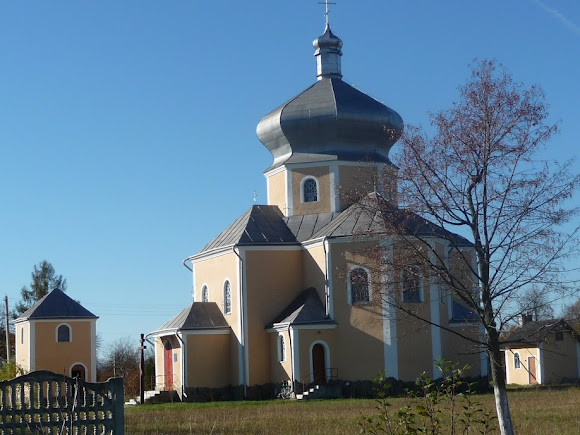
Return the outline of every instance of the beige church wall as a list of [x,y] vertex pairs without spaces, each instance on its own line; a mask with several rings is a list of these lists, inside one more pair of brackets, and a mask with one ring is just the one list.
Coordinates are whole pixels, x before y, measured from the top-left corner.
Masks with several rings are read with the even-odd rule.
[[[155,339],[156,353],[155,365],[156,369],[156,390],[165,390],[165,360],[164,351],[165,353],[164,343],[168,341],[171,343],[172,347],[173,374],[173,378],[172,382],[175,390],[180,390],[182,385],[181,368],[181,343],[175,335],[170,335],[161,337]],[[174,355],[177,355],[177,361],[175,361]]]
[[268,199],[268,205],[276,205],[281,210],[284,215],[288,215],[287,205],[286,200],[286,184],[287,170],[282,171],[277,173],[268,177],[267,176]]
[[164,390],[163,378],[164,374],[164,348],[162,338],[159,337],[154,339],[155,347],[155,376],[156,374],[155,383],[155,390]]
[[238,276],[238,256],[233,252],[199,261],[194,264],[194,270],[196,297],[196,301],[201,301],[202,293],[202,288],[204,284],[208,286],[209,294],[209,301],[217,303],[218,307],[223,311],[224,295],[224,284],[226,279],[229,279],[231,286],[231,299],[232,305],[231,314],[223,314],[226,320],[238,338],[240,337],[239,324]]
[[554,341],[554,334],[551,334],[550,339],[544,342],[543,349],[544,377],[543,383],[561,383],[564,378],[570,379],[579,377],[578,368],[577,340],[569,333],[565,332],[563,341]]
[[[293,209],[290,214],[292,215],[322,213],[330,212],[331,204],[329,167],[316,167],[292,169],[292,191]],[[318,196],[318,201],[305,203],[301,203],[301,181],[308,176],[317,177],[319,189]]]
[[[295,374],[296,381],[306,383],[310,382],[310,376],[312,372],[311,367],[311,349],[315,342],[323,342],[328,346],[329,356],[328,354],[329,366],[325,368],[337,369],[337,373],[338,379],[353,379],[344,376],[343,374],[346,367],[341,358],[338,352],[340,348],[348,344],[341,341],[338,333],[338,329],[300,329],[298,334],[299,338],[299,361],[300,373]],[[359,353],[357,360],[366,359],[366,353],[365,358],[361,358]],[[327,357],[325,347],[325,358]]]
[[[15,348],[16,357],[15,359],[16,363],[20,366],[26,371],[30,371],[30,355],[29,351],[30,335],[30,322],[23,322],[16,325],[16,330],[15,339],[16,343]],[[23,336],[24,340],[22,342],[21,337]]]
[[377,175],[377,169],[375,166],[343,165],[339,165],[338,169],[339,173],[339,187],[341,211],[346,209],[360,198],[365,196],[376,189]]
[[221,387],[232,384],[231,355],[231,339],[230,334],[188,334],[185,338],[187,342],[187,387]]
[[[528,358],[531,356],[535,356],[536,360],[536,368],[537,378],[539,378],[539,374],[541,369],[540,364],[540,353],[539,348],[514,348],[514,349],[505,349],[506,367],[506,371],[509,373],[507,377],[507,382],[511,384],[528,385],[529,383]],[[521,363],[519,369],[514,368],[514,359],[515,353],[519,353]]]
[[264,328],[270,322],[303,290],[302,275],[302,250],[279,250],[267,249],[265,250],[245,250],[245,264],[247,292],[247,311],[249,374],[249,385],[262,384],[271,382],[270,346],[268,334]]
[[[456,364],[461,368],[467,364],[472,367],[467,374],[469,376],[481,376],[481,359],[483,350],[474,343],[451,332],[442,329],[440,330],[441,338],[441,346],[444,359],[449,360]],[[479,326],[465,326],[453,325],[449,328],[464,336],[474,338],[472,339],[481,340]]]
[[[274,383],[279,383],[285,381],[289,381],[291,378],[291,358],[292,352],[290,346],[290,340],[288,331],[275,331],[269,333],[271,370],[271,381]],[[286,357],[284,361],[278,361],[278,342],[280,334],[284,337],[285,347],[285,353]]]
[[324,246],[321,244],[318,246],[306,249],[303,254],[303,260],[304,280],[303,287],[304,289],[314,287],[317,291],[319,297],[323,304],[325,303],[325,271],[326,267],[325,262],[325,255]]
[[[371,242],[331,243],[330,246],[332,262],[332,286],[334,313],[334,317],[339,326],[336,332],[336,339],[341,345],[334,351],[335,363],[341,379],[353,380],[366,379],[373,379],[380,370],[384,369],[384,353],[381,299],[383,291],[378,266],[372,266],[373,260],[369,255],[377,250],[377,243]],[[358,264],[369,269],[371,276],[371,283],[372,303],[368,304],[349,305],[348,295],[347,276],[350,269]],[[364,359],[359,357],[365,355]]]
[[[35,359],[34,370],[49,370],[56,373],[70,375],[71,366],[76,363],[81,363],[85,365],[86,369],[86,379],[91,379],[93,375],[91,368],[91,321],[76,321],[68,319],[65,321],[61,320],[53,321],[35,321]],[[65,322],[71,329],[71,342],[61,343],[57,342],[57,338],[56,327]]]

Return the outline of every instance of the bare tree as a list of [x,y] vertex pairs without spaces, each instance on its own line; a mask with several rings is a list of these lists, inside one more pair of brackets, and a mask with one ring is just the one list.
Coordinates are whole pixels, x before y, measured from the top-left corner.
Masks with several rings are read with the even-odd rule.
[[576,302],[569,305],[564,308],[563,313],[563,317],[571,323],[576,329],[580,334],[580,298]]
[[[578,244],[573,242],[577,228],[566,234],[561,227],[579,211],[566,205],[578,186],[579,177],[570,173],[570,161],[562,164],[538,160],[538,153],[557,130],[557,126],[548,124],[543,92],[536,85],[526,89],[494,61],[476,61],[472,66],[470,80],[459,88],[460,98],[449,109],[430,115],[434,134],[429,136],[420,128],[407,126],[400,142],[402,146],[394,161],[400,167],[398,195],[393,195],[391,186],[385,186],[383,200],[367,201],[372,220],[381,219],[396,241],[391,257],[383,254],[381,260],[394,267],[405,268],[411,273],[418,267],[428,270],[432,279],[470,310],[485,332],[482,338],[464,337],[479,342],[489,355],[499,425],[502,434],[512,434],[513,430],[500,351],[500,332],[518,313],[517,301],[534,284],[544,296],[554,289],[565,291],[567,286],[547,286],[561,281],[567,260]],[[393,288],[390,284],[385,287],[386,302],[417,318],[421,318],[421,312],[411,312],[386,292]]]
[[552,306],[553,302],[548,296],[551,292],[547,289],[541,288],[536,285],[534,285],[523,292],[522,296],[518,299],[518,311],[522,314],[530,315],[533,321],[549,320],[554,318],[554,310]]

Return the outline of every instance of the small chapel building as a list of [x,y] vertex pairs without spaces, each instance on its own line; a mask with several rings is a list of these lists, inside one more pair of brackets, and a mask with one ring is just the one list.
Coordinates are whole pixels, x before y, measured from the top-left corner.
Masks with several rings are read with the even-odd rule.
[[54,289],[47,294],[21,315],[14,320],[15,330],[15,362],[27,372],[45,370],[90,382],[96,382],[96,324],[98,317],[92,313],[59,289]]
[[[403,132],[403,120],[397,112],[343,81],[341,70],[342,42],[327,25],[322,35],[314,40],[317,82],[262,118],[257,127],[258,138],[273,156],[273,164],[266,170],[267,204],[252,207],[196,254],[187,258],[183,264],[191,264],[193,279],[193,303],[151,335],[155,340],[157,390],[175,390],[183,396],[190,388],[284,384],[292,389],[300,383],[371,380],[381,371],[394,378],[412,381],[423,371],[436,379],[440,374],[434,361],[440,357],[473,366],[471,376],[487,375],[487,359],[483,350],[465,337],[479,337],[481,332],[471,312],[435,281],[421,272],[405,275],[404,270],[390,270],[383,264],[377,266],[373,252],[397,257],[396,239],[378,221],[364,212],[366,201],[397,201],[397,168],[389,159],[389,150]],[[418,217],[414,230],[429,238],[451,262],[455,254],[439,232]],[[431,323],[401,314],[385,299],[394,297]],[[471,242],[457,235],[455,247],[463,251],[463,258],[473,254]],[[386,290],[386,275],[403,275],[400,286]]]

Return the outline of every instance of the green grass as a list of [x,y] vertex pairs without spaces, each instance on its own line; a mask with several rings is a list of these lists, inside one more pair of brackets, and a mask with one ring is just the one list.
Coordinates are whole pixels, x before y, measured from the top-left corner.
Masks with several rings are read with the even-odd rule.
[[[220,402],[193,404],[183,403],[131,407],[125,410],[126,434],[196,434],[200,433],[227,434],[240,433],[263,434],[357,434],[360,428],[357,424],[362,414],[369,416],[376,413],[376,402],[372,400],[354,399],[343,400],[232,402]],[[509,397],[516,433],[527,434],[542,434],[559,435],[580,433],[580,388],[573,388],[562,390],[536,388],[509,392]],[[487,394],[477,397],[487,409],[494,409],[493,395]],[[403,405],[403,399],[389,399],[393,411]]]

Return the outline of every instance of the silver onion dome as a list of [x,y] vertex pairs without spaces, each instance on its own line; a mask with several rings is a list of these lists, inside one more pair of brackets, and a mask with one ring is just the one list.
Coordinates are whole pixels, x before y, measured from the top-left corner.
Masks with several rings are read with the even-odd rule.
[[317,82],[261,119],[257,127],[258,138],[272,153],[274,161],[268,171],[286,163],[299,163],[332,160],[389,162],[388,154],[391,147],[399,138],[403,130],[403,120],[398,113],[343,81],[340,62],[342,41],[330,31],[328,24],[324,33],[313,42],[317,59]]

